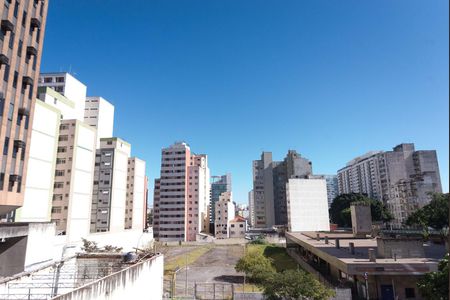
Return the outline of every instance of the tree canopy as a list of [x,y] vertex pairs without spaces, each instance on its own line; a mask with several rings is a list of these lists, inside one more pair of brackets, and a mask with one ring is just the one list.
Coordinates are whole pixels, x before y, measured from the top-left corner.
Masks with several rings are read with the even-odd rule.
[[437,272],[433,272],[425,274],[423,278],[418,281],[417,285],[420,292],[423,297],[428,300],[439,300],[448,299],[449,291],[449,254],[447,253],[445,257],[440,261]]
[[273,273],[275,273],[275,269],[272,265],[272,262],[262,254],[256,251],[250,251],[239,260],[235,267],[236,271],[245,273],[249,278],[253,282],[257,284],[261,284]]
[[449,208],[450,194],[433,193],[431,202],[420,209],[411,214],[406,220],[405,224],[409,226],[418,226],[424,228],[430,227],[436,230],[441,230],[449,226]]
[[393,219],[391,214],[383,203],[380,201],[372,199],[363,194],[353,193],[343,194],[336,197],[331,204],[329,212],[330,214],[331,221],[341,227],[351,227],[351,218],[350,207],[352,203],[365,203],[369,204],[371,208],[372,220],[377,221],[388,222]]

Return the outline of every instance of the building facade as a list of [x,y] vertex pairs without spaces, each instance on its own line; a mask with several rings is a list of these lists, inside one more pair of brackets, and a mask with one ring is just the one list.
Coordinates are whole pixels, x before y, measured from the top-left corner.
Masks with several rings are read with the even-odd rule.
[[210,219],[210,231],[214,233],[213,225],[215,221],[215,204],[219,199],[220,195],[224,192],[230,192],[232,191],[231,184],[231,174],[227,173],[227,174],[219,176],[212,176],[211,179],[211,195],[209,203]]
[[431,199],[429,193],[442,192],[442,189],[436,150],[424,150],[416,151],[413,144],[401,144],[393,148],[393,151],[380,152],[371,152],[363,156],[357,158],[348,163],[346,167],[338,171],[338,180],[339,194],[348,193],[363,193],[374,199],[382,201],[387,205],[394,217],[391,225],[400,226],[411,213],[429,203]]
[[197,155],[192,153],[189,146],[183,142],[177,142],[169,147],[162,149],[161,172],[161,177],[155,181],[154,198],[154,215],[153,224],[155,237],[161,241],[195,241],[199,232],[206,231],[209,224],[207,208],[210,194],[209,176],[209,170],[207,160],[207,156],[203,154]]
[[40,66],[48,5],[48,1],[40,1],[25,0],[21,1],[3,1],[3,5],[0,5],[1,24],[0,33],[0,46],[2,50],[0,56],[0,83],[0,150],[2,154],[0,158],[0,216],[12,213],[16,209],[23,205],[31,132],[29,126],[32,122],[37,91],[37,85]]
[[330,207],[333,201],[339,194],[338,179],[337,175],[318,175],[319,177],[324,179],[326,180],[327,194],[328,203],[328,207]]
[[214,228],[215,228],[215,237],[219,239],[224,239],[230,237],[230,223],[235,217],[235,206],[232,200],[232,192],[225,192],[220,195],[219,200],[215,205],[215,214],[216,216]]
[[245,236],[247,229],[247,219],[243,217],[239,216],[236,216],[235,218],[230,221],[230,230],[229,237],[232,238],[245,238]]
[[146,195],[147,191],[146,190],[147,181],[145,173],[146,169],[146,162],[135,157],[128,158],[127,190],[127,194],[125,214],[125,229],[144,229],[146,225],[145,223],[146,205],[147,198]]
[[92,193],[92,210],[90,232],[119,232],[124,230],[125,226],[125,219],[128,167],[128,162],[131,152],[131,145],[128,143],[118,138],[102,138],[100,141],[100,149],[97,149],[95,159],[95,172]]
[[113,137],[114,117],[114,111],[115,109],[113,105],[102,97],[86,97],[85,105],[84,118],[84,122],[89,125],[97,129],[97,148],[101,147],[100,146],[100,139]]

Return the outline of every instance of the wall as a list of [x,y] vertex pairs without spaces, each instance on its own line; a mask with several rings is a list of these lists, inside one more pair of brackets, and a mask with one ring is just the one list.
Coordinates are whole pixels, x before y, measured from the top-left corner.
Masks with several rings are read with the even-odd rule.
[[143,217],[145,205],[145,175],[146,165],[145,161],[136,158],[134,166],[134,176],[133,203],[132,224],[132,228],[138,230],[142,230],[145,226]]
[[55,300],[63,300],[82,299],[99,300],[106,299],[110,300],[135,299],[142,299],[143,295],[146,295],[153,300],[157,300],[162,299],[163,291],[163,267],[164,263],[162,254],[152,258],[94,282],[64,295],[53,298]]

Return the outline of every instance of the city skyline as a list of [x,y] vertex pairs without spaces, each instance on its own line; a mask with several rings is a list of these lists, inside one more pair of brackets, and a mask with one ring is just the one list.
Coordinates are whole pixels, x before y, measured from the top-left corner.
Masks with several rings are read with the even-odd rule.
[[[117,8],[118,1],[103,2],[81,1],[73,2],[51,1],[42,61],[42,72],[69,71],[82,82],[89,84],[89,95],[102,94],[122,113],[117,117],[115,131],[117,136],[125,136],[133,145],[135,153],[146,161],[150,183],[159,176],[160,150],[178,140],[184,140],[200,153],[207,153],[212,175],[232,173],[234,200],[239,203],[247,203],[247,194],[252,185],[251,162],[263,151],[272,151],[275,159],[281,159],[288,149],[295,150],[312,161],[314,174],[334,174],[354,158],[370,151],[387,150],[401,143],[415,143],[417,149],[437,150],[444,193],[448,191],[448,25],[448,2],[438,1],[432,6],[417,1],[399,2],[325,4],[287,2],[281,7],[273,2],[257,5],[251,1],[245,3],[171,2],[132,3]],[[81,13],[84,17],[76,27],[71,21]],[[124,39],[122,43],[112,42],[118,38]],[[169,115],[173,121],[164,122]],[[105,16],[97,14],[101,8]]]

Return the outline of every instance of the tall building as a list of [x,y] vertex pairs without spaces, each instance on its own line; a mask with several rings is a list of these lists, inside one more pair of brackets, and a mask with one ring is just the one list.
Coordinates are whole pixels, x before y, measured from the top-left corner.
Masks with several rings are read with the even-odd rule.
[[326,181],[323,179],[310,177],[306,179],[294,178],[289,178],[287,185],[288,226],[288,231],[292,232],[305,231],[329,231],[330,227],[327,196]]
[[401,144],[393,148],[393,151],[380,152],[373,152],[355,159],[348,163],[346,167],[338,171],[339,193],[365,193],[370,197],[384,202],[388,206],[394,217],[392,224],[395,226],[401,226],[402,224],[411,213],[427,204],[431,199],[428,193],[433,192],[442,192],[442,189],[436,150],[424,150],[416,151],[413,144]]
[[162,149],[161,170],[161,177],[155,181],[154,202],[154,216],[153,225],[155,238],[161,241],[196,241],[196,234],[204,230],[209,222],[207,218],[207,205],[210,191],[209,178],[209,171],[206,155],[196,155],[192,153],[189,146],[185,143],[181,142],[177,142],[169,147]]
[[84,121],[89,125],[97,129],[97,148],[100,147],[100,138],[106,138],[113,137],[114,117],[114,106],[102,97],[86,97],[84,117]]
[[146,195],[147,191],[146,189],[147,181],[145,173],[146,169],[146,162],[135,157],[128,158],[127,190],[127,194],[125,214],[125,229],[144,229],[146,225],[145,223],[146,205],[147,198]]
[[24,190],[26,179],[31,131],[28,124],[32,124],[37,88],[38,77],[40,66],[48,5],[48,1],[21,0],[23,1],[2,1],[3,5],[0,5],[1,24],[0,33],[0,46],[2,50],[0,56],[0,83],[0,150],[3,155],[0,156],[0,215],[8,214],[23,205],[24,197]]
[[78,240],[89,233],[89,226],[92,192],[92,184],[94,176],[94,169],[96,138],[96,130],[78,120],[62,120],[60,127],[57,152],[53,196],[51,215],[51,221],[56,223],[57,233],[61,235],[68,235],[69,240]]
[[248,192],[249,211],[249,225],[253,227],[255,223],[255,207],[254,198],[254,194],[253,190],[252,190]]
[[339,195],[338,180],[338,179],[337,175],[317,175],[321,178],[325,179],[326,181],[327,195],[328,203],[328,207],[330,207],[334,199],[335,198]]
[[210,232],[214,232],[213,225],[215,221],[215,204],[219,199],[220,195],[225,192],[230,192],[232,191],[231,186],[231,175],[232,174],[228,173],[227,174],[219,176],[212,176],[211,179],[211,195],[209,204],[210,216]]
[[254,227],[271,227],[275,225],[285,226],[288,222],[286,188],[286,184],[290,178],[306,178],[312,174],[312,165],[310,161],[304,158],[294,150],[289,150],[286,158],[282,161],[272,161],[272,153],[268,152],[263,152],[260,160],[253,161],[253,202],[252,213],[254,216]]
[[216,215],[214,227],[215,228],[214,233],[216,238],[221,239],[230,238],[230,222],[234,220],[235,216],[235,206],[232,199],[232,192],[224,192],[219,196],[219,200],[215,204],[215,217]]
[[[77,79],[70,74],[65,72],[57,72],[55,73],[41,73],[39,79],[39,99],[54,106],[60,110],[62,119],[75,119],[80,121],[84,121],[85,106],[87,87]],[[52,93],[53,90],[57,93]]]
[[95,171],[92,195],[92,210],[90,232],[118,232],[123,231],[125,227],[127,182],[128,170],[128,162],[131,152],[131,145],[119,138],[102,138],[100,141],[100,148],[96,150],[95,163]]

